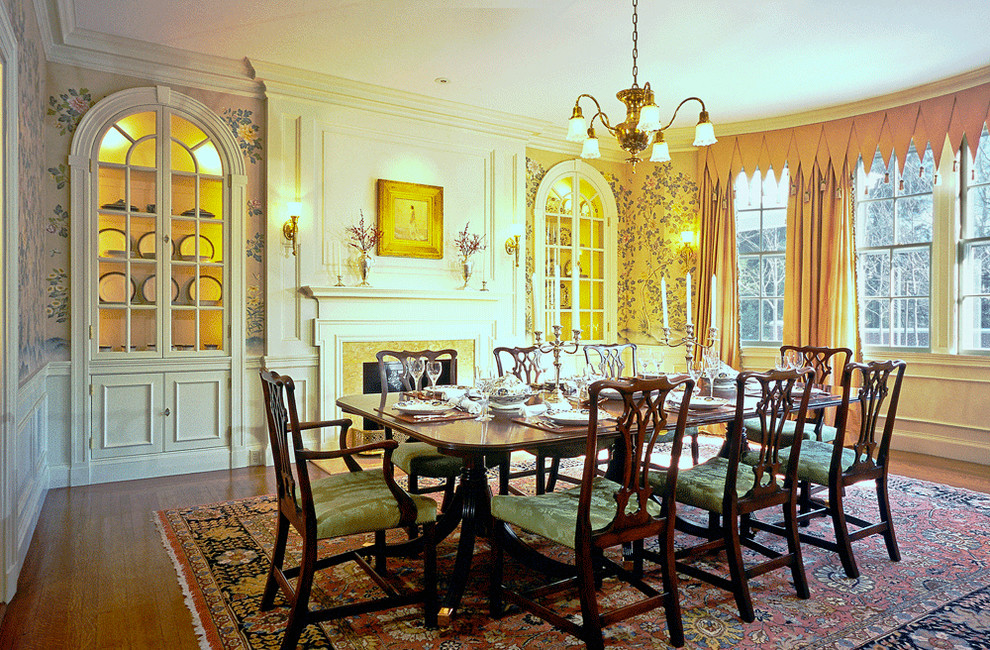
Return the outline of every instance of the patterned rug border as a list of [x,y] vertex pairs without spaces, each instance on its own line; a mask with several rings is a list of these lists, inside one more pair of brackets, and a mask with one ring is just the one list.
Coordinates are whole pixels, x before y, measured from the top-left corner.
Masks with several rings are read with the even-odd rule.
[[[990,587],[984,586],[973,588],[959,584],[960,580],[970,581],[980,579],[990,581],[990,567],[984,565],[965,576],[903,602],[900,611],[882,611],[864,622],[859,638],[843,637],[844,632],[839,630],[815,639],[814,643],[797,646],[807,649],[837,648],[846,649],[889,646],[876,644],[883,640],[893,638],[910,626],[935,615],[939,611]],[[210,610],[203,587],[196,582],[190,554],[183,547],[175,528],[175,521],[169,519],[168,514],[193,508],[200,509],[219,507],[236,502],[274,496],[269,494],[168,509],[155,512],[154,521],[162,537],[163,546],[171,559],[202,650],[228,648]],[[958,494],[960,499],[968,497],[987,502],[990,508],[990,494],[923,480],[890,474],[890,487],[921,495],[932,489],[948,489]]]
[[[166,520],[167,509],[155,512],[154,522],[161,536],[161,541],[175,569],[178,582],[182,591],[185,605],[189,610],[192,618],[193,628],[199,642],[200,650],[210,650],[220,646],[219,635],[213,620],[209,615],[202,589],[193,589],[193,578],[188,560],[183,561],[180,557],[181,546],[174,529]],[[210,621],[208,626],[204,621],[204,613],[206,613],[205,620]],[[188,558],[186,554],[182,553],[181,557]],[[223,502],[208,505],[218,505]]]

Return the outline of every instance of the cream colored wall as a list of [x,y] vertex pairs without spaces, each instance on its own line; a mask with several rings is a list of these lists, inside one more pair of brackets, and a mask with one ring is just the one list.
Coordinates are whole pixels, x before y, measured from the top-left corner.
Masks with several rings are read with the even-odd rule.
[[[517,270],[503,246],[511,224],[524,222],[525,133],[515,131],[511,123],[495,128],[484,122],[466,122],[448,106],[382,89],[349,87],[317,96],[260,69],[258,77],[265,77],[268,113],[268,238],[266,363],[305,381],[306,418],[319,413],[320,385],[329,386],[330,378],[318,376],[318,350],[313,342],[317,302],[300,291],[304,286],[327,287],[335,285],[334,242],[345,242],[345,228],[358,223],[362,211],[367,225],[376,223],[378,178],[443,187],[444,239],[442,260],[375,256],[370,278],[372,291],[398,289],[448,291],[461,287],[461,264],[452,240],[469,223],[470,232],[485,235],[488,248],[475,256],[474,278],[466,292],[477,294],[483,279],[495,303],[495,330],[482,338],[501,345],[523,342],[523,311],[522,268]],[[281,225],[286,217],[286,202],[299,199],[302,203],[298,255],[293,255],[281,235]],[[345,265],[341,271],[344,284],[351,288],[359,282],[356,251],[344,246]],[[345,298],[340,309],[361,309],[359,301],[349,304]],[[475,339],[478,332],[464,332],[463,339]],[[472,368],[460,367],[460,374],[470,376]],[[365,333],[368,341],[376,340],[374,330]]]

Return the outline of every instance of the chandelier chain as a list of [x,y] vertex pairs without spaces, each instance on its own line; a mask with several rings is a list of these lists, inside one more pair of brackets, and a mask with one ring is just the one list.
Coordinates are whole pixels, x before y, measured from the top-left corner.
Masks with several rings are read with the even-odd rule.
[[632,67],[633,87],[637,87],[637,78],[638,68],[637,64],[638,48],[638,31],[637,27],[638,21],[637,9],[638,5],[638,0],[632,0],[633,11],[632,22],[633,27],[632,36],[633,47],[632,48]]

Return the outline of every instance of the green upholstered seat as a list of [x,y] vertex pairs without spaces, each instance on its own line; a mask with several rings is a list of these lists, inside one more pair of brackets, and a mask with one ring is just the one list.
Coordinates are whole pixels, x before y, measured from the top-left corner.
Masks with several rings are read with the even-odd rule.
[[408,475],[413,475],[432,478],[449,478],[459,476],[464,461],[459,458],[443,454],[434,446],[427,443],[408,441],[399,444],[392,454],[392,463]]
[[[790,446],[793,442],[793,437],[796,426],[796,422],[792,420],[784,421],[781,436],[782,446]],[[744,421],[744,427],[750,441],[758,442],[758,438],[761,434],[760,426],[758,421],[752,418]],[[836,434],[836,429],[831,426],[822,424],[821,428],[822,440],[826,442],[831,442],[835,440]],[[814,427],[814,423],[809,421],[805,423],[803,434],[803,440],[812,440],[816,439],[816,435]]]
[[[579,496],[581,488],[577,486],[569,489],[540,495],[528,496],[492,496],[491,507],[493,517],[545,537],[570,548],[575,548],[575,538]],[[595,477],[593,487],[590,521],[593,531],[604,528],[614,519],[617,506],[614,496],[620,489],[619,484],[601,477]],[[646,508],[652,516],[660,515],[660,506],[651,500]],[[638,502],[632,501],[627,507],[630,512],[638,510]]]
[[[722,513],[725,481],[729,464],[727,459],[720,457],[714,457],[698,465],[681,469],[678,475],[676,497],[678,502],[718,513]],[[754,482],[753,474],[740,468],[737,477],[736,486],[737,494],[741,496],[752,490]],[[652,471],[648,479],[656,494],[663,494],[666,482],[666,474]]]
[[[834,446],[830,443],[811,440],[802,442],[800,454],[798,460],[798,467],[797,476],[800,481],[807,481],[820,485],[829,485],[828,475]],[[855,461],[855,451],[847,448],[842,451],[841,465],[842,471],[847,470]],[[780,456],[782,463],[786,463],[789,458],[790,449],[783,449]]]
[[[385,482],[383,469],[373,469],[364,471],[335,474],[311,482],[317,526],[318,538],[329,538],[388,529],[398,527],[400,514],[397,501]],[[410,495],[417,510],[416,525],[436,521],[437,503],[427,496]]]

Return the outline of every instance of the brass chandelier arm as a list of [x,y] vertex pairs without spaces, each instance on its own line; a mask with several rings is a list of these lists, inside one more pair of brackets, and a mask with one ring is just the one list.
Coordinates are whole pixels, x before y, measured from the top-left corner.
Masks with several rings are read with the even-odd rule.
[[579,95],[575,103],[575,108],[579,107],[580,98],[587,97],[596,105],[596,113],[589,119],[587,124],[589,128],[593,127],[593,122],[596,117],[599,118],[600,123],[612,134],[615,135],[616,129],[610,125],[607,114],[605,114],[596,98],[589,94],[584,93],[584,94]]
[[706,112],[706,108],[703,100],[698,97],[690,97],[685,99],[679,104],[675,110],[673,115],[668,123],[659,130],[666,131],[667,128],[669,128],[675,119],[680,108],[686,103],[693,100],[697,101],[701,104],[702,112]]

